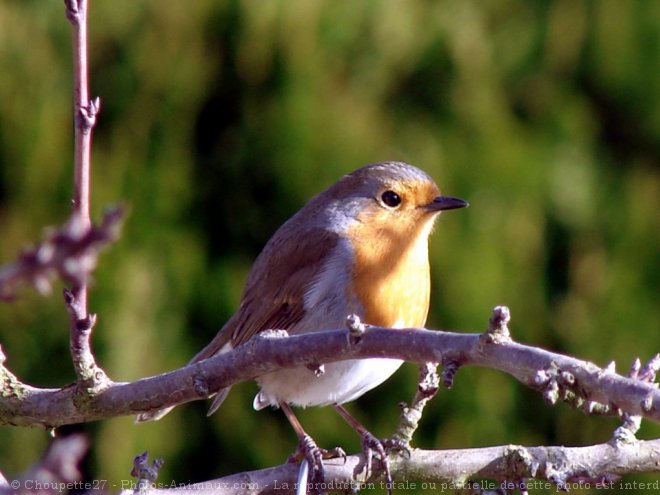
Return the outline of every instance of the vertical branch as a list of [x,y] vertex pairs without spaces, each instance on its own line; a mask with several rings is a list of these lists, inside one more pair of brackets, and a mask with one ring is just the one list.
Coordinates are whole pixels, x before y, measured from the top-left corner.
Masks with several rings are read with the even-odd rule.
[[[67,17],[72,25],[73,68],[74,72],[73,84],[75,135],[75,153],[74,157],[75,165],[74,179],[73,206],[74,214],[79,217],[81,228],[86,229],[91,225],[89,210],[91,130],[94,124],[95,111],[91,111],[91,107],[96,106],[88,99],[87,36],[87,0],[66,0]],[[81,296],[81,301],[85,298]]]
[[[92,130],[99,107],[99,99],[89,100],[88,92],[87,61],[87,0],[64,0],[67,17],[72,26],[73,68],[74,156],[74,187],[72,203],[73,210],[69,227],[73,232],[82,233],[87,232],[91,227],[89,200],[90,196],[90,157]],[[90,347],[90,338],[96,315],[88,314],[87,299],[87,277],[83,277],[69,290],[65,290],[65,300],[71,321],[70,332],[70,346],[74,368],[79,379],[86,382],[95,382],[98,370]]]
[[418,389],[410,405],[403,403],[401,404],[402,412],[399,426],[390,442],[395,446],[401,450],[406,450],[410,445],[413,435],[417,428],[422,417],[422,413],[428,401],[434,397],[439,389],[439,378],[437,372],[438,363],[432,363],[428,362],[420,365]]

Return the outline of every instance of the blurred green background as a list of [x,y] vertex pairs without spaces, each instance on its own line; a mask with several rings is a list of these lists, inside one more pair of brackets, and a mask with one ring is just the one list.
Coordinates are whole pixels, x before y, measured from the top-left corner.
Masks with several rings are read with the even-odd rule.
[[[507,304],[512,310],[512,332],[517,340],[605,364],[613,359],[624,372],[636,356],[645,361],[660,349],[660,3],[653,1],[378,1],[342,2],[298,0],[279,1],[153,0],[136,2],[91,1],[90,10],[90,94],[101,96],[102,109],[94,135],[92,202],[95,219],[109,203],[127,202],[132,210],[121,240],[101,257],[90,299],[90,310],[100,315],[93,342],[99,361],[114,380],[128,381],[180,367],[210,339],[235,309],[250,264],[275,229],[310,197],[346,173],[366,163],[395,159],[417,164],[435,177],[445,193],[469,199],[471,208],[443,216],[431,241],[433,289],[429,327],[471,332],[484,330],[493,305]],[[9,263],[26,243],[40,239],[44,226],[60,224],[68,217],[72,183],[71,77],[70,32],[61,0],[0,0],[0,261]],[[129,477],[133,456],[145,450],[166,460],[160,479],[185,483],[282,463],[295,447],[295,437],[280,411],[252,411],[255,384],[238,385],[215,417],[205,418],[206,403],[185,404],[159,423],[135,425],[130,417],[62,429],[87,431],[94,444],[84,466],[89,476],[118,485]],[[473,368],[460,371],[453,390],[443,390],[428,408],[413,445],[437,449],[512,444],[584,445],[609,440],[617,420],[588,417],[564,405],[547,406],[540,396],[499,372]],[[8,358],[7,366],[26,382],[41,386],[60,386],[74,379],[68,353],[68,320],[58,284],[49,298],[25,289],[17,302],[0,306],[0,342]],[[411,399],[416,387],[416,366],[406,365],[394,378],[348,407],[378,436],[389,436],[398,424],[398,402]],[[10,477],[25,470],[50,442],[46,431],[1,427],[0,470]],[[321,445],[359,450],[358,438],[332,410],[311,409],[300,412],[302,422]],[[644,422],[639,437],[660,437],[660,426]],[[625,478],[650,481],[659,475]]]

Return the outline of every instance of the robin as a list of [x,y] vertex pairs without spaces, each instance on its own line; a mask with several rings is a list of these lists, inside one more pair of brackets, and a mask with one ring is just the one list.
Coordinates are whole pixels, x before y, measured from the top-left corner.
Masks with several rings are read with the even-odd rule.
[[[428,238],[441,211],[467,207],[468,203],[460,199],[441,195],[438,186],[425,172],[409,164],[398,162],[385,162],[365,166],[347,175],[315,197],[277,230],[257,258],[249,274],[239,307],[210,343],[192,359],[192,363],[231,351],[267,329],[284,329],[291,335],[344,327],[347,315],[355,314],[366,324],[396,328],[424,326],[429,308],[430,283],[428,253]],[[313,470],[323,475],[321,458],[329,452],[318,448],[296,419],[290,406],[334,406],[345,420],[359,432],[369,459],[373,450],[381,457],[389,481],[389,470],[383,445],[346,411],[342,404],[354,400],[383,382],[399,368],[403,361],[393,359],[372,358],[339,361],[314,369],[303,367],[284,369],[262,376],[257,380],[261,387],[252,404],[257,411],[268,406],[281,407],[298,435],[300,454],[306,458]],[[170,408],[138,415],[138,421],[158,419],[168,412]],[[228,387],[217,393],[209,412],[214,413],[230,391]]]

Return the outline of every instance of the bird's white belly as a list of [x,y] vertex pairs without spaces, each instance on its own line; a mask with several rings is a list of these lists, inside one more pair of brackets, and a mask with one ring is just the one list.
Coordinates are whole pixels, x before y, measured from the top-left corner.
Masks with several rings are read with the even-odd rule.
[[324,373],[317,376],[314,371],[306,368],[285,369],[260,377],[261,392],[255,397],[254,405],[255,409],[261,409],[269,405],[277,405],[284,403],[305,407],[310,406],[321,406],[336,403],[344,403],[355,399],[383,382],[393,374],[401,365],[403,361],[394,359],[376,358],[340,361],[324,365]]

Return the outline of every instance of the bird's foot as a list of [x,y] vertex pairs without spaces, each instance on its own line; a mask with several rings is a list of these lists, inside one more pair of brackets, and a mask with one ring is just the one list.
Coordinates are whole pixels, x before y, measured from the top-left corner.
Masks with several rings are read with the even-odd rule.
[[404,453],[409,458],[411,453],[408,445],[403,441],[396,439],[386,439],[380,440],[367,430],[360,433],[363,452],[365,459],[365,476],[368,477],[373,470],[373,456],[374,452],[380,458],[385,476],[388,495],[392,495],[392,490],[393,482],[391,474],[389,459],[389,454],[396,451]]
[[373,472],[373,453],[377,454],[381,461],[385,475],[388,495],[391,495],[392,491],[392,480],[389,461],[387,448],[383,442],[368,431],[365,431],[360,434],[363,453],[365,457],[365,476],[369,477],[371,472]]
[[307,462],[311,475],[308,480],[313,484],[322,484],[325,480],[325,471],[323,463],[323,459],[328,459],[340,457],[346,458],[346,453],[339,447],[331,449],[325,449],[318,447],[313,439],[306,434],[301,437],[296,451],[288,458],[288,462],[296,463],[304,460]]
[[387,439],[383,439],[381,442],[388,453],[398,452],[403,454],[406,458],[411,459],[411,448],[408,442],[405,441],[398,438],[389,438]]

